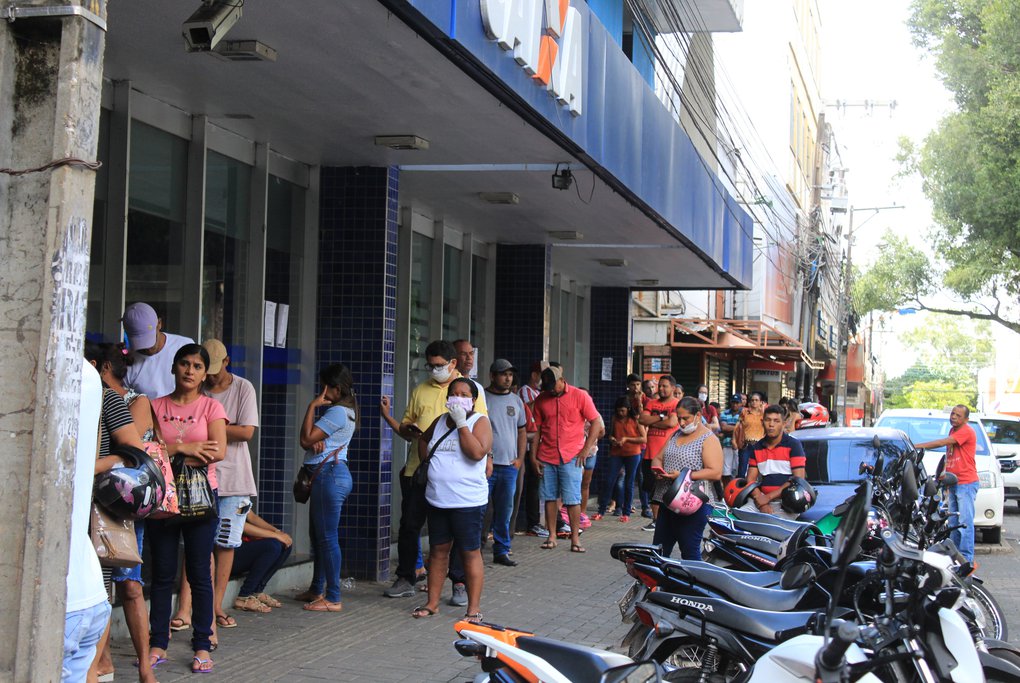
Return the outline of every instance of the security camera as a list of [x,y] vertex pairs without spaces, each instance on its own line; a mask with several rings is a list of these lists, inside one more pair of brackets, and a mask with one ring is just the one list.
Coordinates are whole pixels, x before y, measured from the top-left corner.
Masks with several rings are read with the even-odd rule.
[[183,23],[182,28],[187,52],[204,52],[212,50],[225,36],[241,17],[243,0],[203,0],[202,5]]

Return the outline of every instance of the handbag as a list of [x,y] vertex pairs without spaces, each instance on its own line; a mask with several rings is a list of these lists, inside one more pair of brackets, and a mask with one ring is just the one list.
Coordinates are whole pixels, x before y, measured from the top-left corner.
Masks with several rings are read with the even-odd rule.
[[185,464],[183,456],[177,455],[172,462],[179,512],[172,520],[183,522],[192,522],[204,520],[214,515],[219,515],[216,500],[209,481],[206,467],[196,467]]
[[143,448],[150,456],[160,469],[163,475],[166,486],[163,501],[147,518],[158,519],[164,519],[178,515],[180,511],[175,481],[175,477],[165,445],[162,441],[143,441]]
[[329,456],[316,466],[308,465],[304,465],[300,468],[292,487],[292,490],[295,501],[300,504],[305,504],[310,498],[313,483],[324,466],[330,462],[335,462],[339,455],[346,449],[347,444],[337,449]]
[[411,485],[417,488],[426,489],[428,481],[428,468],[433,455],[440,444],[451,434],[458,429],[456,426],[450,429],[439,439],[435,443],[430,450],[425,460],[421,462],[416,470],[411,476]]
[[90,539],[102,566],[126,568],[143,563],[138,550],[134,521],[129,519],[121,520],[111,515],[93,501],[91,505],[90,532]]

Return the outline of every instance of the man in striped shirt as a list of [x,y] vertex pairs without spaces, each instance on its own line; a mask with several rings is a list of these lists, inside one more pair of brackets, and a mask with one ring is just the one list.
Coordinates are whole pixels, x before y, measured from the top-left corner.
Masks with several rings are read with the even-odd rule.
[[801,443],[784,431],[785,418],[783,408],[777,405],[771,405],[765,408],[763,416],[764,437],[754,445],[750,457],[747,478],[748,482],[760,481],[760,485],[753,493],[745,508],[792,519],[796,518],[799,514],[784,512],[778,501],[792,476],[804,478],[806,474],[806,457]]

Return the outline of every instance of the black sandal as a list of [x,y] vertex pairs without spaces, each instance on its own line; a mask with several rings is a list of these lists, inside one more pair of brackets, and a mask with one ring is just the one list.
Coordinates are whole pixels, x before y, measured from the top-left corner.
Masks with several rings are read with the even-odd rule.
[[425,605],[423,605],[413,609],[411,614],[413,618],[419,619],[420,618],[428,618],[434,616],[438,613],[438,610],[432,609]]
[[464,620],[468,622],[477,624],[482,622],[483,616],[482,612],[478,612],[471,614],[464,614]]

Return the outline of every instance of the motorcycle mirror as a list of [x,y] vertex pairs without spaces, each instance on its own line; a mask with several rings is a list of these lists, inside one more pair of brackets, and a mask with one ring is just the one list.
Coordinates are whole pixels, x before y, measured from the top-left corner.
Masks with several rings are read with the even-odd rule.
[[926,497],[930,498],[934,496],[937,492],[937,486],[932,478],[928,478],[924,483],[923,494]]
[[859,474],[862,475],[869,473],[873,470],[872,466],[862,461],[859,466]]
[[918,494],[918,488],[915,473],[913,467],[904,467],[901,477],[901,501],[912,503],[917,500]]
[[662,681],[662,669],[656,662],[649,660],[612,668],[604,672],[600,678],[598,683],[658,683]]
[[870,481],[866,480],[858,487],[857,492],[840,521],[833,535],[833,550],[832,557],[834,566],[845,559],[850,560],[856,553],[856,548],[860,545],[867,530],[866,520],[868,508],[870,507],[872,498],[872,486]]

